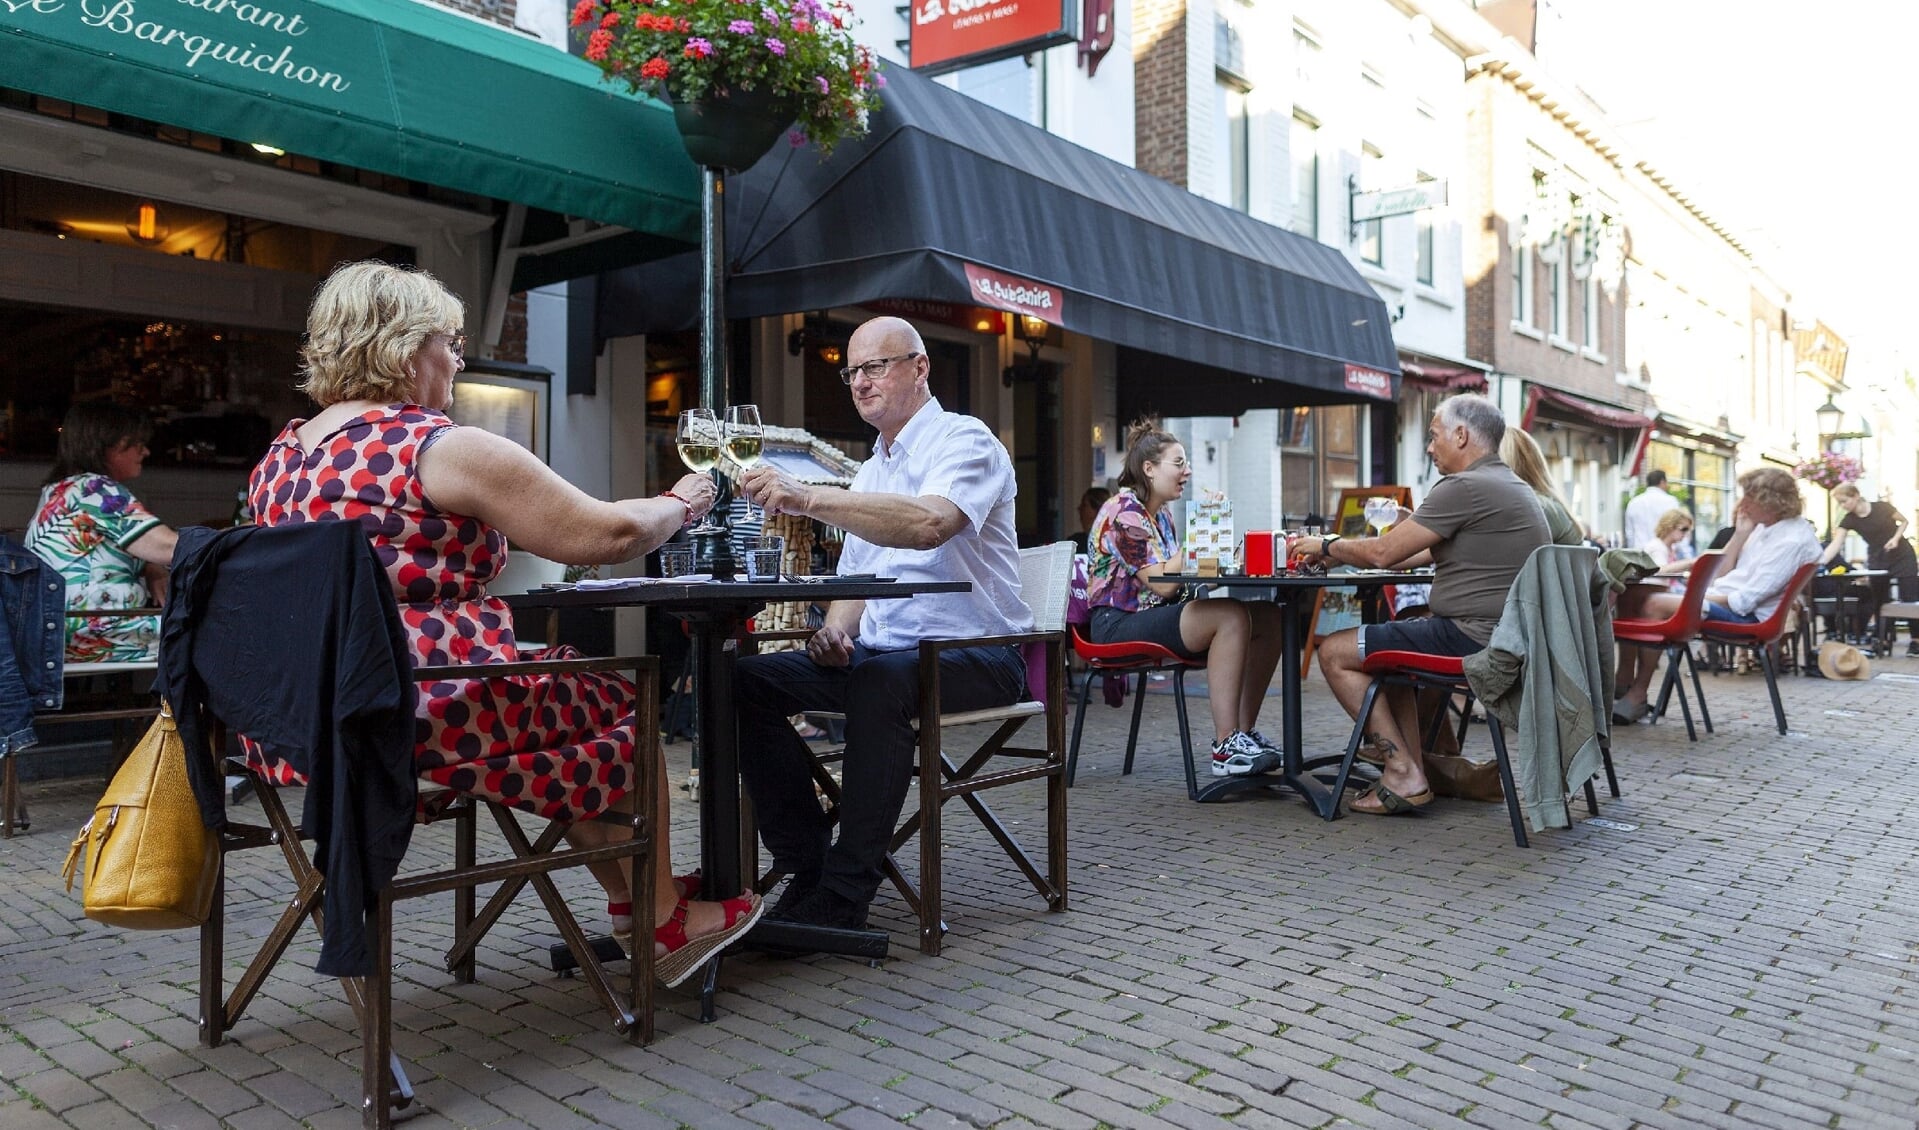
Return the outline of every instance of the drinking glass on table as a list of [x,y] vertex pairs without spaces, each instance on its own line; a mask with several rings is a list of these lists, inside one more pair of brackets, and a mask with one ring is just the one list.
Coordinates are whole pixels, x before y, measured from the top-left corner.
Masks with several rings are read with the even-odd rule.
[[[715,471],[720,460],[723,433],[719,422],[710,408],[692,408],[680,412],[676,445],[679,456],[688,468],[697,473]],[[711,533],[719,528],[710,518],[705,518],[693,530],[697,533]]]
[[1398,520],[1399,506],[1395,500],[1383,496],[1368,497],[1364,504],[1364,516],[1367,523],[1375,531],[1375,535],[1382,535]]

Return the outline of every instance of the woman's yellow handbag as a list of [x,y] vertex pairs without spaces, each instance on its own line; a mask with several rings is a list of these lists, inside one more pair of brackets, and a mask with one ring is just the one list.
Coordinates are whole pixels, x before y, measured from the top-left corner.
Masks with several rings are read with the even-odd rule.
[[208,919],[220,864],[216,835],[205,827],[187,775],[186,752],[169,708],[163,703],[160,715],[112,779],[93,816],[73,842],[63,870],[70,891],[83,847],[87,852],[83,891],[84,915],[109,925],[135,929],[175,929],[203,925]]

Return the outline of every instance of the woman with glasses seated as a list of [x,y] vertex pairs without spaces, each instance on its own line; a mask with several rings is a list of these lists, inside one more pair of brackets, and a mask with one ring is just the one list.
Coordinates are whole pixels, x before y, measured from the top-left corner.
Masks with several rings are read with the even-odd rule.
[[1213,725],[1212,768],[1215,777],[1274,771],[1281,764],[1281,751],[1256,730],[1257,718],[1282,651],[1281,623],[1276,605],[1227,599],[1183,600],[1179,585],[1158,578],[1183,571],[1187,560],[1167,505],[1180,497],[1192,473],[1182,443],[1150,417],[1131,426],[1118,491],[1102,505],[1088,532],[1088,637],[1095,643],[1151,642],[1207,667]]
[[[535,657],[518,649],[511,610],[485,587],[505,565],[507,541],[557,563],[588,565],[624,562],[649,552],[713,505],[716,488],[706,475],[688,474],[661,496],[601,502],[572,486],[522,446],[478,428],[457,426],[447,414],[457,374],[464,368],[461,302],[426,272],[365,261],[340,267],[324,282],[309,311],[301,387],[322,407],[311,419],[290,421],[252,473],[248,501],[264,526],[331,520],[359,520],[392,583],[416,666],[500,663]],[[636,772],[656,774],[656,904],[635,914],[623,864],[601,863],[589,868],[606,892],[614,936],[632,953],[634,919],[650,923],[661,980],[676,985],[759,917],[759,899],[748,891],[723,902],[691,900],[698,877],[672,877],[663,764],[647,740],[657,720],[634,718],[635,687],[618,675],[565,673],[440,682],[420,688],[415,759],[421,775],[439,785],[571,824],[566,838],[584,849],[631,836],[631,830],[587,819],[605,812],[630,812]]]

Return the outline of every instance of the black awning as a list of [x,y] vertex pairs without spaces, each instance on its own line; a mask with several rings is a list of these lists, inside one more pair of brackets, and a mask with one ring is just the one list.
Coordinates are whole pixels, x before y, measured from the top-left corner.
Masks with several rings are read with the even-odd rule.
[[[1393,399],[1399,370],[1385,304],[1337,250],[1206,200],[1013,118],[903,68],[888,65],[883,107],[866,139],[845,144],[823,162],[813,149],[782,146],[727,184],[728,317],[753,317],[854,305],[887,297],[996,305],[976,290],[982,270],[1010,287],[1029,282],[1055,297],[1046,319],[1071,331],[1209,370],[1286,382],[1294,404]],[[608,337],[692,326],[697,306],[697,255],[685,255],[609,274],[601,286],[600,333]]]

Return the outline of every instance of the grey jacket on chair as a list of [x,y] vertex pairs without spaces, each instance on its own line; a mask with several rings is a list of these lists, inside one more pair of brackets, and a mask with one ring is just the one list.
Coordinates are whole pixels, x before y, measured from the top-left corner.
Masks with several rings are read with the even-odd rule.
[[1589,547],[1548,545],[1535,550],[1511,587],[1506,609],[1486,648],[1464,659],[1464,671],[1474,694],[1515,738],[1509,752],[1521,806],[1533,831],[1568,827],[1566,796],[1602,768],[1601,743],[1610,741],[1611,688],[1615,664],[1609,593],[1612,579],[1599,568],[1599,552]]

